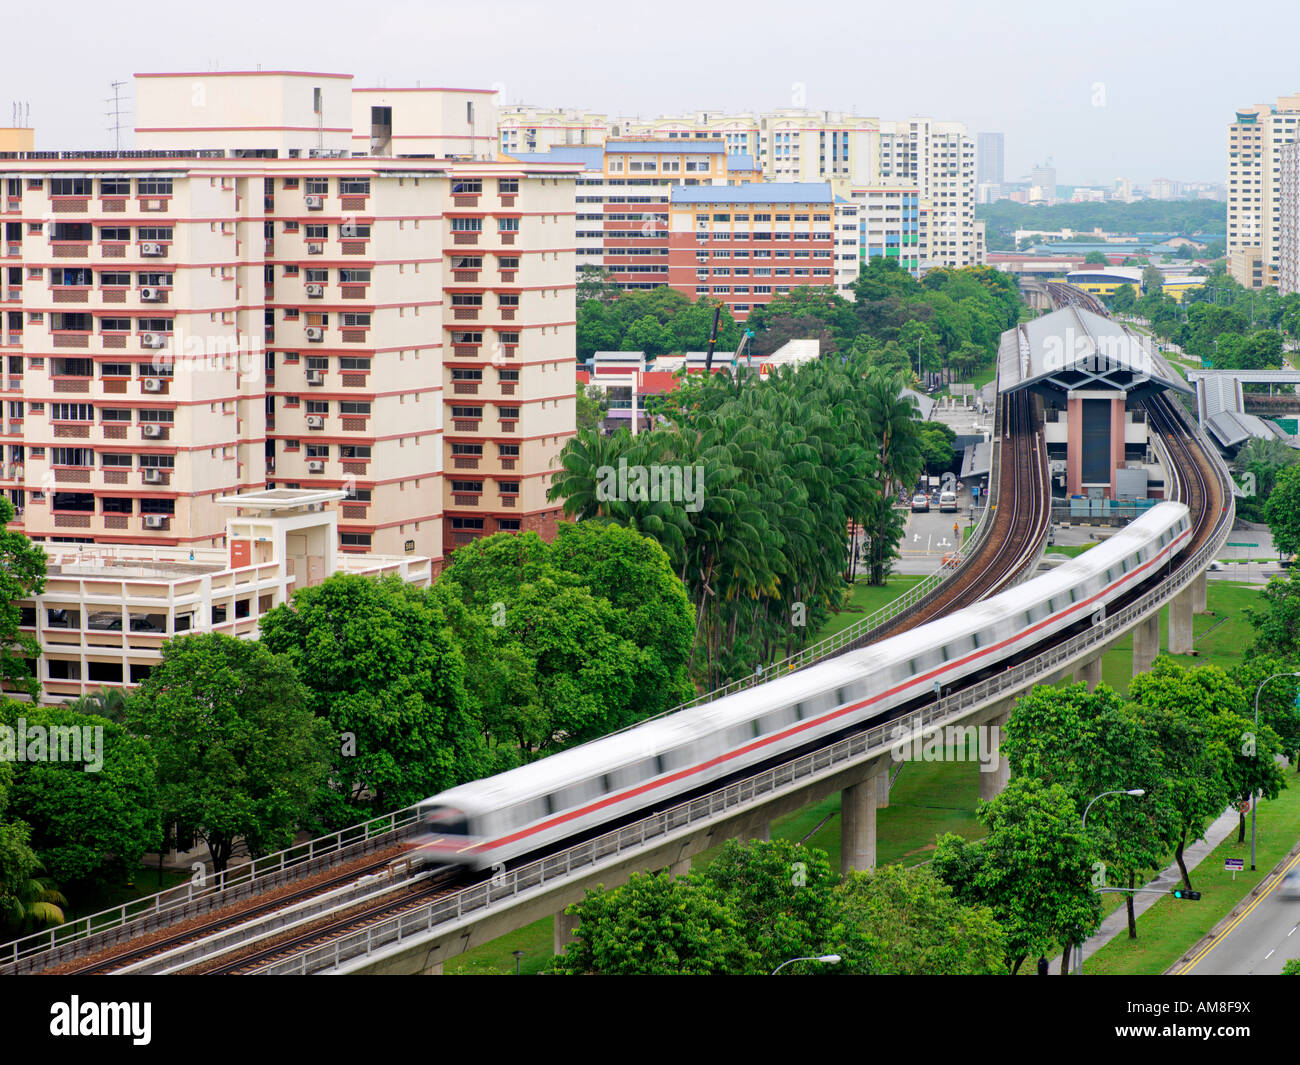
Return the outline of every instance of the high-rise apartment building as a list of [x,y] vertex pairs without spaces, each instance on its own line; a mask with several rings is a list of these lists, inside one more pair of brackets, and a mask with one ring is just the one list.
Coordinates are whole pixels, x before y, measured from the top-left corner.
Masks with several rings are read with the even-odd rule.
[[[982,263],[983,234],[974,218],[976,183],[976,143],[962,124],[923,118],[894,122],[805,108],[787,108],[761,113],[698,112],[652,119],[605,118],[606,138],[701,143],[721,141],[729,155],[752,156],[763,181],[788,183],[833,182],[837,193],[852,201],[849,190],[915,186],[932,220],[916,269],[938,266],[957,267]],[[537,140],[543,139],[541,117],[534,108],[502,107],[500,119],[503,143],[515,143],[518,124],[529,122]],[[602,116],[582,113],[584,122],[595,124]],[[595,137],[589,126],[585,135]]]
[[609,282],[626,291],[648,289],[667,284],[670,189],[679,186],[747,184],[762,179],[752,155],[728,153],[722,140],[691,140],[688,145],[669,141],[631,141],[607,139],[602,147],[554,147],[543,153],[514,153],[508,157],[525,162],[574,161],[585,167],[577,181],[577,270],[587,266],[604,268]]
[[1035,165],[1030,172],[1030,192],[1031,200],[1049,205],[1056,203],[1057,189],[1057,177],[1055,167],[1049,164],[1045,165]]
[[1004,134],[999,132],[986,132],[977,134],[977,185],[1001,186],[1005,182],[1004,169]]
[[[496,161],[495,116],[475,90],[351,90],[349,76],[259,73],[150,75],[137,81],[138,151],[122,153],[17,153],[1,158],[3,423],[0,486],[20,509],[23,530],[41,540],[217,546],[226,531],[219,497],[264,488],[344,490],[338,532],[342,551],[443,556],[457,544],[499,530],[552,530],[559,510],[545,499],[555,457],[574,428],[574,164]],[[352,155],[358,143],[382,153]]]
[[1300,95],[1279,97],[1276,105],[1239,109],[1228,131],[1227,240],[1229,270],[1234,279],[1247,287],[1259,288],[1278,284],[1281,219],[1282,148],[1296,140],[1297,123],[1300,119]]
[[1280,147],[1278,256],[1276,282],[1279,293],[1283,295],[1300,291],[1300,141],[1295,141]]

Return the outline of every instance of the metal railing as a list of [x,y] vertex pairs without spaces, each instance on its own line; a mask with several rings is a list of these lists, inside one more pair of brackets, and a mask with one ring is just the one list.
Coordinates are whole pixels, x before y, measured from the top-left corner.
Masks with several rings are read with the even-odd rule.
[[310,840],[212,875],[197,883],[193,881],[0,945],[0,970],[32,955],[59,950],[62,957],[46,962],[53,965],[91,949],[98,950],[222,906],[257,893],[261,879],[284,879],[284,873],[361,844],[372,843],[417,822],[417,807],[408,807],[316,839]]
[[1149,612],[1162,606],[1205,568],[1231,530],[1230,506],[1220,516],[1209,542],[1155,588],[1084,632],[992,678],[982,681],[904,716],[866,730],[830,746],[602,836],[450,896],[257,970],[257,974],[304,974],[337,968],[347,961],[372,954],[377,949],[433,932],[438,925],[463,918],[573,873],[595,867],[600,862],[682,829],[750,804],[757,799],[880,754],[914,732],[961,717],[1035,683],[1097,647],[1109,643]]

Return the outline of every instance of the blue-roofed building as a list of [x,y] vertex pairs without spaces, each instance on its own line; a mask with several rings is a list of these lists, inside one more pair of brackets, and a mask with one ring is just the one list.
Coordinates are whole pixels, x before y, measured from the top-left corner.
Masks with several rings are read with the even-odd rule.
[[834,200],[830,184],[825,182],[801,182],[795,183],[765,182],[736,187],[680,186],[672,189],[671,201],[673,205],[724,203],[772,204],[833,204]]
[[691,300],[706,298],[723,303],[737,320],[744,321],[751,310],[802,286],[824,287],[847,297],[858,272],[858,205],[834,195],[828,182],[782,182],[725,186],[679,186],[671,189],[668,259],[670,285]]
[[508,158],[531,162],[579,162],[585,169],[575,182],[575,235],[577,271],[581,277],[585,266],[606,270],[610,282],[622,290],[642,290],[668,285],[668,227],[671,191],[679,187],[699,188],[741,186],[761,182],[762,172],[753,155],[728,151],[723,139],[679,141],[634,139],[608,140],[602,145],[555,145],[545,152],[509,152]]

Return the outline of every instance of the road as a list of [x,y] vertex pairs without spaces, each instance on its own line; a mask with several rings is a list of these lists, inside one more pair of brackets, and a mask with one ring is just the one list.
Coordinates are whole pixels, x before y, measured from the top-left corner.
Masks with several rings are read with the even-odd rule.
[[[1273,878],[1260,894],[1209,947],[1180,970],[1178,975],[1279,975],[1286,961],[1300,956],[1300,899],[1282,899],[1279,891],[1282,875]],[[1290,869],[1300,867],[1300,854],[1283,864],[1283,874]]]

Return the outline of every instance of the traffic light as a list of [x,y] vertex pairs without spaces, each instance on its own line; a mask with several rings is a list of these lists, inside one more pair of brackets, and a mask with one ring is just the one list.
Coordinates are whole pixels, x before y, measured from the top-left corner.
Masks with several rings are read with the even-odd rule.
[[1201,893],[1197,891],[1188,890],[1180,888],[1176,888],[1171,891],[1172,896],[1177,899],[1184,899],[1198,902],[1201,898]]

